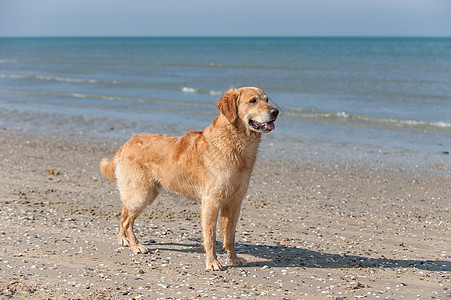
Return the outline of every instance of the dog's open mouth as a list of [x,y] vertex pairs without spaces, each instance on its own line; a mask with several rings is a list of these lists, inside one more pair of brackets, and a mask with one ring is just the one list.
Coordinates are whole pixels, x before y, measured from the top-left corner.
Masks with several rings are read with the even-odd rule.
[[249,125],[257,131],[262,132],[269,132],[275,129],[275,126],[274,121],[272,121],[264,123],[260,123],[254,120],[249,120]]

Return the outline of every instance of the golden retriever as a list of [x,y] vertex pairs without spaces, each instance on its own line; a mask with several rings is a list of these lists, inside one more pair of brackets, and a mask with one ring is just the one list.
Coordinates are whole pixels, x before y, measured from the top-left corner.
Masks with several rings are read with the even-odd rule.
[[242,200],[246,192],[254,165],[262,133],[271,132],[275,127],[274,122],[278,116],[279,110],[268,103],[268,97],[261,89],[253,87],[244,87],[237,89],[233,88],[227,91],[217,104],[220,113],[209,126],[202,131],[192,131],[181,137],[143,133],[134,136],[122,146],[112,160],[103,159],[100,163],[100,170],[105,177],[117,183],[123,205],[118,240],[121,246],[129,246],[134,253],[145,253],[149,250],[139,243],[133,231],[134,222],[145,207],[153,202],[161,189],[167,189],[188,197],[201,200],[201,223],[203,244],[206,255],[206,269],[211,270],[221,270],[223,266],[218,262],[215,248],[216,240],[216,224],[220,213],[220,225],[224,239],[224,247],[231,265],[243,266],[247,264],[246,260],[237,256],[234,248],[236,227]]

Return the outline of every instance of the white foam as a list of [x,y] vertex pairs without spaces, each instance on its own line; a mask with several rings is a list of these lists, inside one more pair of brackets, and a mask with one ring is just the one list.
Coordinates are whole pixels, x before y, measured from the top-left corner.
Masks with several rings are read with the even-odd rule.
[[433,123],[436,125],[434,126],[446,128],[448,127],[451,127],[451,123],[448,123],[440,121],[438,122]]
[[90,79],[69,78],[62,77],[44,76],[35,76],[36,79],[47,80],[51,80],[65,82],[87,83],[98,83],[98,80]]
[[221,94],[225,93],[221,91],[209,90],[209,94],[213,96],[223,95]]
[[70,94],[68,95],[74,97],[79,98],[85,98],[89,97],[85,94],[73,93],[74,94]]
[[[100,81],[93,79],[70,78],[62,77],[49,76],[45,76],[37,75],[38,76],[30,75],[22,75],[4,74],[0,74],[0,78],[22,79],[34,79],[45,80],[54,81],[69,82],[84,83],[88,83],[95,84],[100,82]],[[114,85],[117,82],[113,82]]]
[[451,123],[446,122],[442,121],[427,121],[413,120],[391,119],[361,116],[362,115],[349,114],[345,112],[332,113],[312,111],[300,108],[288,107],[283,107],[287,109],[284,113],[285,116],[299,117],[304,118],[331,119],[336,119],[357,122],[367,124],[374,124],[386,126],[391,126],[413,128],[424,129],[449,130],[451,127]]
[[23,79],[28,78],[31,76],[19,75],[14,75],[4,74],[0,74],[0,77],[3,78],[19,79]]
[[343,112],[338,113],[336,114],[337,116],[345,119],[349,118],[350,115],[346,114],[347,113],[343,111]]
[[18,60],[4,59],[0,59],[0,63],[18,63]]
[[183,92],[188,93],[196,93],[200,90],[193,88],[188,87],[184,87],[180,90]]

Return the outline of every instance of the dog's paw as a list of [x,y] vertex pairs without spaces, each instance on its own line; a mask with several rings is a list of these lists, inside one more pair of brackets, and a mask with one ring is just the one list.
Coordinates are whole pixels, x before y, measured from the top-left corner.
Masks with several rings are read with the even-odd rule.
[[221,271],[223,268],[221,264],[216,259],[209,262],[207,260],[206,265],[206,270],[219,271]]
[[121,247],[128,247],[129,245],[129,243],[126,237],[125,238],[125,234],[124,236],[120,236],[118,239],[118,242]]
[[248,265],[247,261],[243,258],[236,256],[236,257],[232,259],[233,258],[229,258],[229,265],[234,266],[246,266]]
[[134,246],[131,246],[131,248],[134,254],[138,254],[140,253],[144,254],[150,251],[149,250],[147,247],[146,247],[140,244],[138,244]]

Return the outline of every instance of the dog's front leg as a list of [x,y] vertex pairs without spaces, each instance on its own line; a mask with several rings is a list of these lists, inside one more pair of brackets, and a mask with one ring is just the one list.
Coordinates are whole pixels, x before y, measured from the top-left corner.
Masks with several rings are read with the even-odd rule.
[[201,222],[202,230],[203,244],[206,254],[206,270],[213,270],[217,271],[222,270],[222,265],[218,262],[216,254],[216,225],[218,216],[219,208],[219,202],[217,198],[211,197],[204,197],[202,201],[201,212]]
[[227,251],[228,261],[229,264],[235,266],[246,266],[248,261],[236,255],[234,244],[235,244],[235,239],[236,227],[238,220],[240,211],[241,203],[241,199],[237,199],[234,201],[232,201],[226,205],[223,206],[221,210],[221,229],[224,236],[224,249]]

